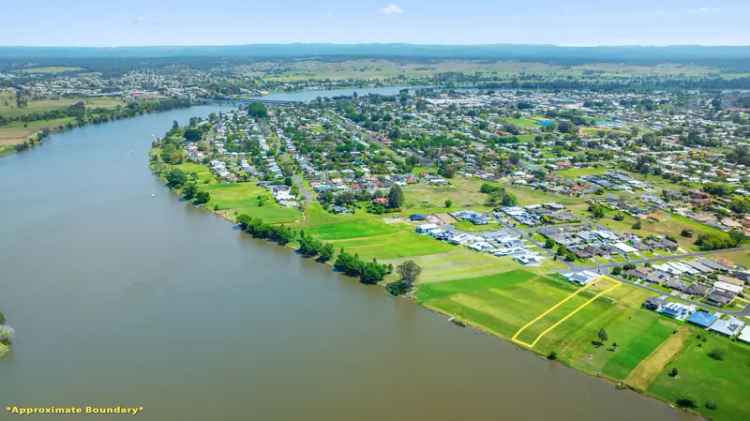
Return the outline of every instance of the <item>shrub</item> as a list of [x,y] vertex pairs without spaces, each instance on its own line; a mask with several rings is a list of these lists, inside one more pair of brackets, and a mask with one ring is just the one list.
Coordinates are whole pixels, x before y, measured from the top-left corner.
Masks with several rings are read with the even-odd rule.
[[681,397],[676,400],[676,403],[679,407],[684,408],[695,408],[696,406],[695,400],[689,397]]
[[678,375],[678,369],[675,367],[674,367],[670,370],[669,375],[669,376],[674,378],[675,377]]
[[6,320],[6,319],[3,313],[1,311],[0,313],[0,325],[1,325],[5,324]]
[[11,327],[7,325],[0,325],[0,343],[6,344],[6,345],[10,344],[11,341],[15,333],[14,329]]
[[396,296],[402,295],[406,293],[409,289],[409,285],[407,283],[400,281],[397,281],[386,284],[386,289],[391,295]]
[[708,409],[712,410],[716,410],[718,407],[715,401],[709,400],[707,402],[706,400],[705,407]]
[[551,351],[547,356],[547,359],[550,360],[556,360],[557,358],[557,353],[555,351]]
[[715,360],[720,361],[724,359],[725,352],[723,350],[719,349],[712,349],[708,354],[709,357]]

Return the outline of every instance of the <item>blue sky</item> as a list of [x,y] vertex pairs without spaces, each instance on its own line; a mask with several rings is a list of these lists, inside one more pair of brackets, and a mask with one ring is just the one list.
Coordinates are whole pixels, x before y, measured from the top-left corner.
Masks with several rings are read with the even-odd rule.
[[363,42],[400,42],[430,44],[475,44],[508,43],[575,45],[662,45],[685,44],[718,45],[750,45],[750,0],[597,0],[456,1],[372,0],[289,0],[128,0],[124,1],[90,0],[2,0],[3,24],[0,28],[0,45],[53,46],[227,45],[232,44],[310,42],[358,43]]

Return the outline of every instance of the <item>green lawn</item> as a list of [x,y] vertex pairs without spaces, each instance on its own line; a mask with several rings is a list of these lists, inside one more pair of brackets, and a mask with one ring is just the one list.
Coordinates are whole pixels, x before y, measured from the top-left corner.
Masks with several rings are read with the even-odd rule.
[[396,233],[400,228],[394,225],[386,224],[384,222],[365,217],[357,217],[353,218],[345,216],[342,216],[340,221],[319,225],[315,227],[307,229],[306,232],[315,236],[323,240],[339,240],[363,237],[377,236]]
[[503,119],[503,123],[510,124],[516,126],[520,128],[527,128],[525,129],[534,128],[539,128],[541,127],[537,120],[530,118],[507,118]]
[[[275,203],[274,199],[268,191],[250,182],[243,183],[223,183],[199,185],[199,189],[210,193],[211,199],[206,206],[209,209],[215,209],[231,220],[235,220],[237,215],[244,214],[259,218],[268,223],[292,223],[301,218],[301,213],[296,209],[282,207]],[[258,203],[257,196],[265,197],[262,207]]]
[[[699,412],[716,420],[738,420],[750,418],[750,407],[748,403],[748,391],[750,391],[750,346],[737,342],[733,342],[726,338],[718,335],[711,335],[692,327],[693,333],[686,342],[682,350],[654,381],[646,392],[674,403],[678,398],[689,397],[695,401]],[[724,350],[724,358],[720,361],[710,358],[708,353],[716,349]],[[716,402],[717,408],[713,410],[704,407],[707,401]],[[678,369],[678,376],[674,379],[667,374],[674,367]],[[698,334],[707,339],[705,343],[697,338]]]
[[426,306],[459,318],[495,334],[508,338],[512,337],[518,329],[556,303],[575,291],[574,287],[565,281],[541,276],[525,270],[517,270],[509,272],[481,277],[444,282],[423,284],[417,289],[417,300]]
[[409,230],[402,229],[392,233],[372,236],[330,241],[336,248],[344,248],[347,252],[359,254],[360,257],[368,259],[375,258],[379,260],[406,258],[429,255],[434,255],[450,251],[453,246],[433,239],[429,237],[422,236],[414,233]]
[[[542,337],[533,349],[544,356],[554,351],[561,362],[591,374],[600,374],[621,381],[646,357],[652,353],[679,326],[676,322],[640,308],[641,303],[653,293],[623,284],[586,306]],[[428,307],[459,318],[506,339],[510,338],[522,327],[577,290],[574,286],[563,280],[538,275],[526,270],[513,271],[475,278],[433,283],[423,283],[418,287],[417,300]],[[599,290],[583,291],[522,332],[521,339],[529,343],[547,328],[611,284],[605,284]],[[609,336],[606,346],[595,347],[592,342],[603,327]]]
[[576,179],[582,176],[605,174],[610,169],[602,167],[592,167],[578,168],[572,167],[574,168],[570,168],[558,171],[556,174],[561,177],[567,178]]
[[206,184],[215,183],[217,180],[211,172],[209,168],[203,165],[198,164],[190,162],[184,162],[184,163],[174,166],[187,173],[194,173],[198,176],[198,180],[199,184]]
[[[640,308],[641,303],[653,293],[624,284],[616,289],[599,298],[567,320],[541,339],[537,346],[537,352],[544,354],[554,351],[558,354],[558,358],[565,363],[590,374],[602,374],[612,379],[623,380],[640,362],[654,351],[678,326],[677,322]],[[606,345],[597,348],[591,342],[597,340],[599,329],[604,329],[608,335]],[[611,347],[616,342],[617,347]]]

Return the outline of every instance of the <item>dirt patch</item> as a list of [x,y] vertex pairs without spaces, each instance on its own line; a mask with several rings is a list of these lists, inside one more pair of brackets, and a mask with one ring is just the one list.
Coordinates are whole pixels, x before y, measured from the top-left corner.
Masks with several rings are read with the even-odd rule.
[[665,341],[645,359],[640,362],[631,372],[624,382],[636,390],[646,390],[653,381],[663,370],[670,361],[682,350],[685,341],[690,333],[689,329],[684,325],[674,334]]

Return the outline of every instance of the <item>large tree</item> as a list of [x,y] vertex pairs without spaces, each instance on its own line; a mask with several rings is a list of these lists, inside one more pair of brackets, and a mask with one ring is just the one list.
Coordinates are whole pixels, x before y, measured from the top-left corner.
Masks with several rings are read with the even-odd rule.
[[388,204],[390,208],[402,208],[404,201],[404,194],[402,190],[398,185],[394,184],[391,188],[389,192],[388,199]]
[[408,260],[397,266],[397,270],[401,278],[401,281],[407,284],[411,287],[421,272],[422,268],[413,261],[412,260]]

